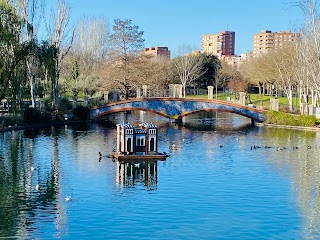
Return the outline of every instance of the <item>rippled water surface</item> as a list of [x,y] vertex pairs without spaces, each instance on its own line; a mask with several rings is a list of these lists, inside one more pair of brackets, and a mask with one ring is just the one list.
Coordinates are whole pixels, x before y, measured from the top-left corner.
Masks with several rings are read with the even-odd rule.
[[[118,164],[105,156],[116,147],[116,135],[115,128],[102,125],[66,126],[41,130],[16,131],[0,133],[0,238],[39,239],[320,239],[320,158],[320,133],[294,130],[259,127],[239,127],[244,120],[233,115],[222,115],[216,119],[204,118],[200,116],[188,119],[183,126],[168,123],[162,119],[139,115],[128,117],[132,124],[137,124],[141,120],[153,120],[159,127],[159,150],[168,152],[171,156],[165,161],[130,164]],[[173,142],[179,147],[173,150],[169,147]],[[104,155],[100,160],[98,151]]]

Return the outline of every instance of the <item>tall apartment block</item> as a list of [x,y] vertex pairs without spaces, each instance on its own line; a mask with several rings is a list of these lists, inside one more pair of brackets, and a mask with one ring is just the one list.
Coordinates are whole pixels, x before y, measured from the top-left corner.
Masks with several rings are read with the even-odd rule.
[[170,50],[169,52],[168,47],[152,47],[148,48],[144,48],[144,49],[143,53],[145,54],[149,54],[157,57],[160,56],[164,57],[168,59],[170,59]]
[[223,55],[234,55],[235,51],[235,32],[231,31],[224,31],[217,34],[208,34],[202,35],[202,43],[201,41],[202,48],[202,52],[206,52],[205,53],[217,55],[219,58]]
[[299,33],[293,33],[288,31],[274,32],[273,32],[269,30],[262,30],[261,32],[257,34],[253,34],[253,57],[261,56],[262,55],[272,50],[276,50],[281,47],[288,43],[293,42],[299,39],[300,35]]

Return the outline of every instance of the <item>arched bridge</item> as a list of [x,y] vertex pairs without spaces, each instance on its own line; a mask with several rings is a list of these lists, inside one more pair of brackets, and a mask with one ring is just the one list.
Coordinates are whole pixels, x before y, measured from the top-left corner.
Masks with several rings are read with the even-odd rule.
[[163,116],[172,119],[181,119],[182,117],[200,112],[216,111],[221,112],[229,112],[241,115],[249,118],[256,122],[263,122],[265,119],[264,111],[258,109],[220,100],[215,100],[192,98],[140,98],[138,99],[133,99],[115,102],[102,106],[93,108],[90,113],[91,119],[96,119],[112,113],[127,111],[132,110],[140,110],[152,112]]

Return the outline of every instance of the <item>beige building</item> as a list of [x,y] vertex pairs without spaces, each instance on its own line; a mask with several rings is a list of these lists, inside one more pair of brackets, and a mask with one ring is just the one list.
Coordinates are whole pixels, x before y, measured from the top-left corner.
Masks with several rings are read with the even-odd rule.
[[216,55],[220,58],[223,55],[234,55],[235,51],[235,32],[229,31],[225,31],[217,34],[208,34],[202,35],[202,39],[201,44],[202,52]]
[[148,48],[144,48],[143,54],[144,52],[144,54],[148,54],[158,57],[160,56],[164,57],[168,59],[170,59],[170,50],[169,52],[168,47],[152,47]]
[[233,67],[238,68],[244,63],[247,62],[250,57],[250,53],[244,53],[240,55],[242,56],[232,55],[223,55],[220,60],[223,62],[227,63],[228,65]]
[[253,34],[253,57],[261,56],[263,54],[267,53],[272,50],[276,50],[276,49],[280,48],[286,44],[297,40],[299,39],[300,35],[299,33],[293,33],[288,31],[274,32],[273,32],[269,30],[262,30],[261,32],[257,34]]

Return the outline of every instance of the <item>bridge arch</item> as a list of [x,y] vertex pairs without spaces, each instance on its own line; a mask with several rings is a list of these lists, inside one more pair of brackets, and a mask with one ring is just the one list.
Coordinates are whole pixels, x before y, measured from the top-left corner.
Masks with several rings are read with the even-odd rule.
[[201,112],[215,111],[222,112],[229,112],[241,115],[249,118],[256,122],[262,122],[265,120],[264,111],[249,107],[240,105],[225,101],[219,100],[200,99],[190,98],[140,98],[138,99],[133,99],[110,103],[106,105],[94,108],[91,110],[90,115],[91,119],[96,119],[112,113],[121,112],[132,110],[140,110],[152,112],[171,119],[181,119],[182,117]]

